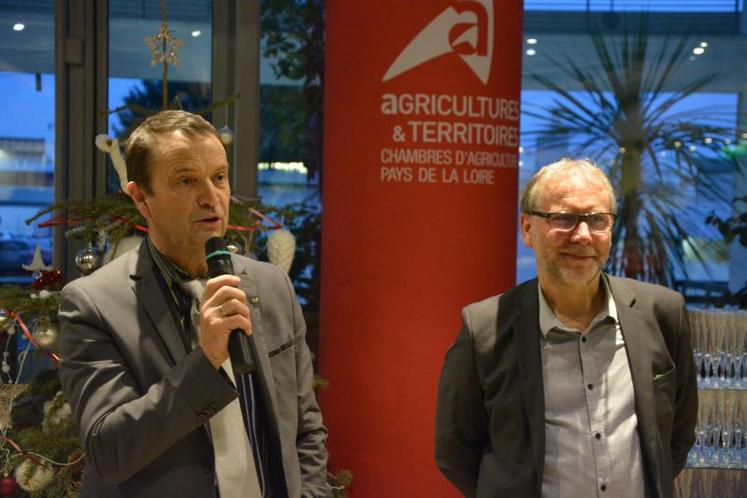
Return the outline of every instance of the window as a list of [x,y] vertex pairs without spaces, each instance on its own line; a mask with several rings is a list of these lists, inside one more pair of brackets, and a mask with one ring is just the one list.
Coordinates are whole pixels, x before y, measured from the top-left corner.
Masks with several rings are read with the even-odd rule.
[[29,263],[38,244],[41,248],[47,264],[51,263],[52,241],[51,229],[42,229],[35,225],[26,225],[26,220],[54,201],[54,111],[55,107],[54,48],[54,6],[52,0],[29,3],[14,2],[1,7],[5,21],[0,30],[0,92],[4,96],[2,114],[4,118],[0,120],[0,244],[0,283],[27,283],[31,281],[30,273],[21,267]]
[[[146,117],[138,109],[157,111],[164,107],[163,64],[151,65],[152,53],[144,40],[157,34],[161,28],[161,13],[158,1],[133,2],[126,0],[109,0],[109,110],[122,109],[120,113],[110,114],[108,134],[114,138],[118,138],[122,147],[132,127]],[[182,108],[193,113],[211,105],[211,64],[212,8],[210,0],[170,0],[168,4],[167,18],[170,33],[179,40],[176,53],[179,65],[168,66],[166,94],[166,105],[172,108]],[[119,182],[112,168],[108,168],[107,190],[114,193],[119,187]]]
[[[743,139],[746,83],[734,64],[744,59],[746,36],[738,29],[744,5],[731,1],[606,1],[526,2],[523,55],[520,187],[541,167],[565,156],[588,156],[609,172],[616,187],[621,184],[624,175],[639,174],[633,195],[618,197],[623,209],[633,210],[634,227],[617,224],[609,271],[659,283],[681,290],[692,304],[739,304],[738,294],[747,285],[747,248],[736,242],[729,245],[714,225],[705,222],[710,214],[726,219],[745,208],[731,201],[747,194],[747,186],[738,169],[746,165],[737,145]],[[641,57],[642,72],[625,71],[620,62],[623,44],[645,46],[645,56]],[[518,239],[517,282],[535,276],[533,253]],[[623,95],[608,83],[611,70],[624,82],[633,83],[636,76],[644,75],[644,84],[635,95]],[[639,237],[643,263],[634,268],[620,258],[632,237]],[[604,67],[600,42],[612,57],[612,63]],[[633,169],[629,166],[636,152],[642,152]],[[654,247],[659,240],[665,249]]]

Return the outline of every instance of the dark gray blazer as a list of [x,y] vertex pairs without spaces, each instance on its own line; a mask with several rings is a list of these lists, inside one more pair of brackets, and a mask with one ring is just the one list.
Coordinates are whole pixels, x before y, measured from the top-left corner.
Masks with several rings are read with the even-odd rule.
[[[447,478],[467,497],[540,497],[544,462],[544,400],[540,345],[538,283],[536,279],[520,285],[504,294],[467,306],[462,313],[464,325],[447,355],[440,379],[436,423],[436,462]],[[631,280],[606,276],[616,304],[633,381],[638,427],[644,460],[646,487],[650,497],[672,498],[673,477],[684,467],[687,454],[695,439],[694,430],[697,414],[697,386],[684,301],[679,294],[663,287]]]
[[[210,363],[199,346],[187,354],[149,252],[144,243],[90,275],[71,282],[63,290],[60,308],[59,371],[65,396],[70,403],[87,454],[82,496],[139,498],[144,497],[164,498],[173,496],[201,498],[214,496],[212,447],[204,426],[207,420],[237,397],[237,392]],[[271,398],[266,405],[273,407],[269,423],[279,442],[284,476],[290,497],[319,497],[331,495],[326,479],[327,453],[325,447],[326,433],[312,387],[312,364],[305,338],[305,324],[289,278],[275,266],[233,255],[233,265],[241,280],[240,287],[257,302],[250,304],[252,325],[261,369],[265,372],[266,394]]]

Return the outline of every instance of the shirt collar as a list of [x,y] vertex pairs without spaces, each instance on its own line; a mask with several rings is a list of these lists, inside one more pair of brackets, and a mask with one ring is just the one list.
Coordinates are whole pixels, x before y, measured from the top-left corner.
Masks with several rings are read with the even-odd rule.
[[[539,303],[539,313],[540,331],[546,340],[549,332],[556,328],[562,330],[568,331],[573,330],[566,326],[558,319],[550,306],[547,302],[542,291],[541,285],[538,285]],[[592,320],[592,324],[596,323],[609,317],[613,319],[615,324],[618,320],[618,316],[614,299],[610,290],[608,282],[603,273],[601,279],[606,305],[598,315]]]
[[180,268],[158,250],[152,242],[150,238],[146,236],[146,239],[150,253],[160,273],[169,287],[172,287],[175,283],[177,286],[183,281],[187,281],[192,279],[189,274]]

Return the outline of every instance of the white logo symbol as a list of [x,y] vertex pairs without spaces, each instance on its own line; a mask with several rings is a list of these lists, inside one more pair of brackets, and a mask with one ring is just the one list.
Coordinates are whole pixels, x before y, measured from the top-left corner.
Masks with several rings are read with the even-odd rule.
[[391,79],[417,66],[442,55],[454,52],[468,65],[484,85],[488,83],[493,52],[494,24],[493,0],[459,0],[456,4],[446,9],[434,19],[405,47],[386,72],[383,81]]

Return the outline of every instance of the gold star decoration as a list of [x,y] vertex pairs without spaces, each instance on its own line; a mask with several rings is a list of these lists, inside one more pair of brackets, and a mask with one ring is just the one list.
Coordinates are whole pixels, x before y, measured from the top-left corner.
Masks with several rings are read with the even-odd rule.
[[169,29],[168,25],[168,21],[164,19],[161,24],[159,32],[153,36],[147,37],[144,40],[151,52],[152,57],[151,62],[151,67],[160,64],[164,64],[179,67],[180,63],[177,52],[183,44],[183,40],[173,35]]
[[168,109],[168,75],[169,65],[179,67],[180,64],[177,52],[184,42],[172,34],[169,29],[168,22],[166,0],[160,1],[162,23],[159,32],[155,35],[150,37],[146,37],[144,41],[148,46],[152,54],[151,67],[162,63],[162,110]]
[[10,426],[11,420],[10,414],[11,412],[11,407],[13,400],[25,390],[27,386],[23,384],[6,384],[0,383],[0,429],[4,429]]

